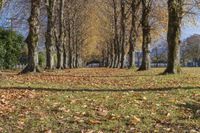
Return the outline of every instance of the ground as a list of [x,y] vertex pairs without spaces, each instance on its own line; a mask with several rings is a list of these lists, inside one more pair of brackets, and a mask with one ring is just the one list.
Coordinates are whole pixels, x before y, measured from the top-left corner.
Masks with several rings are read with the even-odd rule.
[[131,132],[190,132],[194,133],[200,132],[200,68],[184,68],[182,74],[178,75],[158,75],[165,69],[154,69],[144,72],[136,72],[135,70],[117,69],[105,69],[107,68],[95,69],[84,68],[79,69],[51,72],[46,72],[38,74],[21,75],[17,75],[18,71],[4,71],[0,73],[0,132],[44,132],[48,133],[61,132],[67,132],[71,133],[76,132],[88,133]]

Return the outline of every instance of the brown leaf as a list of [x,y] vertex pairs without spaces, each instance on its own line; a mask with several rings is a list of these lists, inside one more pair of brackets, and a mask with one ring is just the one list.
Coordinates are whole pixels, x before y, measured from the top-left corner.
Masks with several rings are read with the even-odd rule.
[[101,124],[101,121],[97,120],[89,120],[89,124],[96,125],[97,124]]
[[131,124],[135,125],[139,123],[140,121],[141,123],[141,119],[136,116],[132,116],[134,117],[131,119]]
[[106,110],[101,110],[103,111],[99,111],[96,113],[100,116],[103,116],[104,117],[108,115],[108,111]]

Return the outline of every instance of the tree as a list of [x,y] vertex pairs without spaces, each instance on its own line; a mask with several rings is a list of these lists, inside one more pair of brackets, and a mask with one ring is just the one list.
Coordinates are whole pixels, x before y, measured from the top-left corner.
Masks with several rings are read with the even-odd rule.
[[125,39],[126,33],[126,20],[125,5],[126,1],[125,0],[121,0],[120,2],[121,8],[121,21],[120,19],[121,23],[121,63],[120,61],[121,65],[120,68],[124,68],[124,63],[125,49],[125,43],[126,39],[125,41],[126,37]]
[[137,24],[138,19],[137,16],[138,18],[138,13],[141,1],[140,3],[140,0],[132,0],[131,5],[131,27],[130,31],[129,44],[129,65],[128,67],[130,68],[135,66],[135,50],[137,39],[137,31],[138,33],[137,27],[140,27]]
[[55,17],[56,1],[58,0],[46,0],[47,15],[48,19],[47,24],[46,41],[45,45],[46,47],[46,69],[53,69],[54,65],[54,59],[53,54],[55,43],[54,35],[55,27],[54,28],[55,23],[54,20],[55,22]]
[[188,65],[185,63],[192,62],[193,62],[193,66],[200,66],[200,42],[199,44],[200,40],[200,35],[193,35],[191,36],[184,41],[181,46],[181,60],[183,65]]
[[120,60],[120,48],[119,44],[120,46],[119,42],[118,27],[118,20],[117,5],[118,4],[115,0],[111,0],[113,1],[113,9],[114,15],[113,13],[114,21],[114,54],[115,52],[114,56],[114,60],[113,67],[115,68],[119,66]]
[[142,0],[142,21],[141,19],[143,35],[142,50],[143,54],[142,52],[142,63],[139,69],[139,71],[141,71],[150,69],[151,62],[150,61],[150,53],[149,46],[151,42],[151,33],[150,16],[150,12],[151,14],[153,0]]
[[29,20],[28,19],[29,25],[29,34],[26,40],[26,41],[28,48],[28,64],[25,68],[20,74],[22,74],[30,72],[40,72],[38,65],[38,56],[37,49],[39,37],[39,28],[40,28],[39,24],[40,8],[40,0],[31,0],[31,12]]
[[181,28],[181,24],[183,16],[183,0],[168,0],[168,14],[169,12],[168,29],[167,37],[168,45],[168,58],[167,67],[164,73],[167,74],[175,74],[180,72],[179,67],[180,69],[180,62],[178,54],[180,52],[178,52],[180,48],[180,40]]
[[64,8],[65,2],[64,0],[60,0],[59,3],[59,20],[58,29],[59,29],[57,33],[56,45],[57,55],[57,69],[61,69],[65,68],[63,66],[63,49],[64,33]]
[[81,0],[77,0],[75,1],[67,1],[66,0],[64,13],[66,14],[64,17],[64,32],[65,30],[63,45],[63,64],[64,68],[76,68],[78,67],[80,63],[79,63],[81,56],[81,50],[84,48],[82,47],[85,40],[85,35],[87,31],[86,20],[86,19],[88,16],[88,12],[86,12],[87,8],[87,1]]

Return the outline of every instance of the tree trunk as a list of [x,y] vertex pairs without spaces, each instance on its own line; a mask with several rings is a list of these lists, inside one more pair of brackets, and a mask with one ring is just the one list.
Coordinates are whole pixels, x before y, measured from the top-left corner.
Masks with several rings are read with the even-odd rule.
[[131,69],[129,68],[135,67],[135,48],[137,40],[137,28],[136,24],[137,16],[137,12],[139,8],[140,2],[140,0],[132,0],[131,8],[132,10],[132,14],[131,27],[129,41],[129,54],[128,52],[129,56],[129,64],[128,68]]
[[117,10],[117,4],[115,0],[113,0],[114,15],[114,61],[113,68],[117,68],[119,66],[120,60],[120,51],[119,42],[118,27],[118,21],[117,17],[118,19]]
[[107,43],[106,56],[106,67],[109,67],[110,57],[109,59],[110,55],[110,50],[109,43]]
[[121,66],[120,67],[121,69],[124,68],[124,62],[125,50],[124,46],[125,48],[125,36],[126,30],[125,21],[126,17],[125,10],[125,0],[121,0],[121,26],[122,34],[121,49]]
[[114,62],[113,60],[114,64],[113,62],[113,68],[116,68],[117,66],[118,52],[118,47],[116,39],[116,36],[113,42],[114,46],[113,44],[114,48]]
[[78,68],[78,53],[79,55],[78,50],[78,36],[76,34],[75,39],[75,68]]
[[63,27],[64,21],[64,0],[60,0],[60,9],[59,16],[60,14],[59,19],[60,19],[59,22],[59,38],[57,46],[57,69],[61,69],[65,68],[63,66],[63,44],[64,36],[64,32],[63,28],[65,27]]
[[68,68],[68,64],[67,51],[67,47],[66,42],[67,42],[65,38],[65,42],[63,44],[63,65],[64,69]]
[[129,53],[128,51],[129,58],[127,59],[129,59],[128,63],[129,61],[128,67],[129,69],[133,67],[134,65],[133,59],[134,57],[134,53],[133,55],[134,49],[134,44],[133,33],[131,32],[133,32],[131,28],[131,31],[129,41],[129,46],[130,44],[129,49]]
[[183,0],[168,0],[168,10],[169,14],[168,31],[167,39],[168,43],[168,58],[167,67],[164,73],[165,74],[175,74],[180,72],[180,65],[179,52],[178,52],[180,48],[180,40],[181,28],[181,24],[183,12]]
[[63,69],[64,68],[63,65],[63,48],[59,46],[62,45],[60,41],[59,41],[57,45],[58,45],[57,48],[57,69]]
[[110,57],[109,55],[110,60],[109,58],[110,62],[109,66],[111,69],[114,63],[114,58],[113,53],[114,55],[113,50],[114,52],[113,46],[114,48],[113,43],[111,40],[110,45],[110,52],[109,50],[110,54]]
[[72,67],[72,55],[71,42],[71,26],[69,22],[68,29],[68,65],[71,70]]
[[150,53],[149,46],[151,42],[151,27],[149,23],[149,21],[151,10],[152,0],[142,0],[142,27],[143,35],[142,52],[143,52],[142,55],[142,63],[139,69],[139,71],[149,70],[150,68],[151,63],[150,60]]
[[29,25],[29,34],[26,40],[26,42],[28,46],[28,64],[23,71],[19,73],[22,74],[30,72],[41,72],[39,71],[38,62],[38,56],[37,49],[39,37],[39,28],[40,28],[39,24],[40,8],[40,0],[31,0],[31,14],[29,20],[28,19]]
[[47,14],[48,18],[47,25],[46,42],[45,44],[46,48],[46,69],[53,69],[54,67],[54,56],[53,58],[54,44],[55,40],[54,39],[54,26],[55,10],[56,0],[47,0]]

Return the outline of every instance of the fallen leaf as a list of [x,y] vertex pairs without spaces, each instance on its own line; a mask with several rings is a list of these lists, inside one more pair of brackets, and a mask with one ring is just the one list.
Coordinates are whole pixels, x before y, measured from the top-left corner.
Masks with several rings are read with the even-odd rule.
[[101,110],[103,111],[99,111],[96,113],[100,116],[103,116],[104,117],[108,115],[108,111],[106,110]]
[[136,116],[132,116],[134,117],[131,119],[131,124],[135,125],[139,123],[140,121],[141,123],[141,119]]
[[101,124],[101,121],[97,120],[89,120],[89,124],[96,125],[97,124]]

